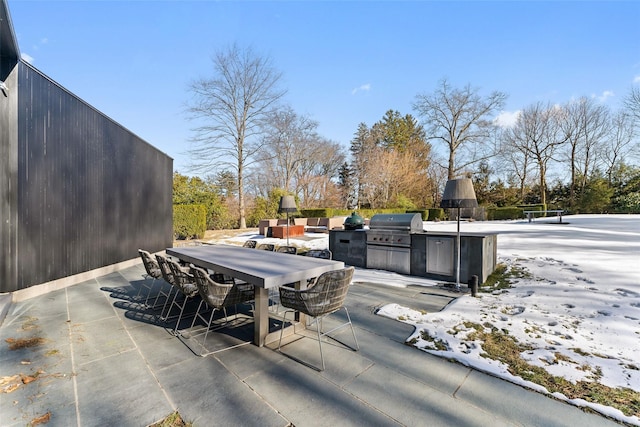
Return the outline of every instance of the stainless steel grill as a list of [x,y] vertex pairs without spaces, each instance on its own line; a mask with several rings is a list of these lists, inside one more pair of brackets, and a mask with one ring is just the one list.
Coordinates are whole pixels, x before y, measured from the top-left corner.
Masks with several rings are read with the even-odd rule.
[[417,214],[381,214],[375,215],[371,218],[367,235],[367,268],[371,268],[395,271],[404,274],[410,274],[411,252],[411,233],[419,233],[423,231],[423,225],[421,215]]
[[378,214],[373,216],[370,221],[369,228],[372,230],[390,230],[403,231],[407,233],[417,233],[423,231],[423,224],[421,216],[419,213],[407,213],[403,214]]
[[423,225],[421,215],[417,213],[413,214],[379,214],[375,215],[371,218],[367,235],[367,244],[389,246],[410,247],[411,239],[409,234],[414,233],[423,232]]

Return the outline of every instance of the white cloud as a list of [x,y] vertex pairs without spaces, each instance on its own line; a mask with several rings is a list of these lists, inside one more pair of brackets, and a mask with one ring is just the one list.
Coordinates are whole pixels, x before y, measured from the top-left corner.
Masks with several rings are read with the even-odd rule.
[[496,117],[495,122],[498,126],[505,128],[514,126],[520,114],[520,110],[513,112],[503,111]]
[[371,84],[369,83],[365,84],[364,84],[352,90],[352,95],[355,95],[357,92],[362,91],[369,91],[371,88]]
[[35,59],[31,56],[25,53],[21,53],[21,59],[30,64],[33,64],[34,60]]
[[614,92],[613,91],[605,90],[599,95],[593,94],[592,97],[593,98],[597,99],[600,102],[606,102],[607,99],[614,96]]
[[638,75],[634,77],[633,82],[636,83],[640,83],[640,75]]

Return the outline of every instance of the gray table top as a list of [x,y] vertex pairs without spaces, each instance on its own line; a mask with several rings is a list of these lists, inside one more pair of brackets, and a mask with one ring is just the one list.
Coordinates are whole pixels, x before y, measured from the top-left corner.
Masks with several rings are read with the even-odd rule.
[[318,277],[325,272],[344,268],[344,262],[246,248],[227,245],[213,245],[189,247],[167,248],[166,253],[189,263],[231,276],[263,288],[270,288],[289,283],[302,282],[314,277]]

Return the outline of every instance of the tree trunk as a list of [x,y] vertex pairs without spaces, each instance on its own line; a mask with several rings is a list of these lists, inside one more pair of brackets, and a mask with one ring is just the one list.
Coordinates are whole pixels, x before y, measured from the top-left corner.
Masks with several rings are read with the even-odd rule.
[[571,172],[570,193],[569,198],[571,207],[575,207],[575,194],[576,174],[576,165],[575,167],[576,159],[576,147],[574,143],[571,152]]
[[238,161],[238,188],[239,210],[239,229],[247,229],[246,223],[245,212],[245,202],[243,186],[243,165],[242,161]]
[[455,175],[455,152],[452,148],[450,151],[449,157],[448,168],[448,175],[447,179],[450,180],[454,179]]
[[542,164],[540,167],[540,183],[539,181],[540,189],[540,194],[541,204],[546,205],[546,169]]

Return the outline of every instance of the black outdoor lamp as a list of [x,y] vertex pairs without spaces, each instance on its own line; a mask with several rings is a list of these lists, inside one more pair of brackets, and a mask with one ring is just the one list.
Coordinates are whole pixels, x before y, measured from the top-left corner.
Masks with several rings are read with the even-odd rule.
[[440,204],[441,208],[457,208],[457,257],[456,280],[456,290],[460,291],[460,208],[474,208],[478,206],[471,178],[460,178],[447,181],[442,200]]
[[280,213],[285,212],[287,216],[287,245],[289,245],[289,213],[297,211],[297,209],[294,196],[289,195],[285,196],[282,196],[279,203],[279,207],[278,212]]

